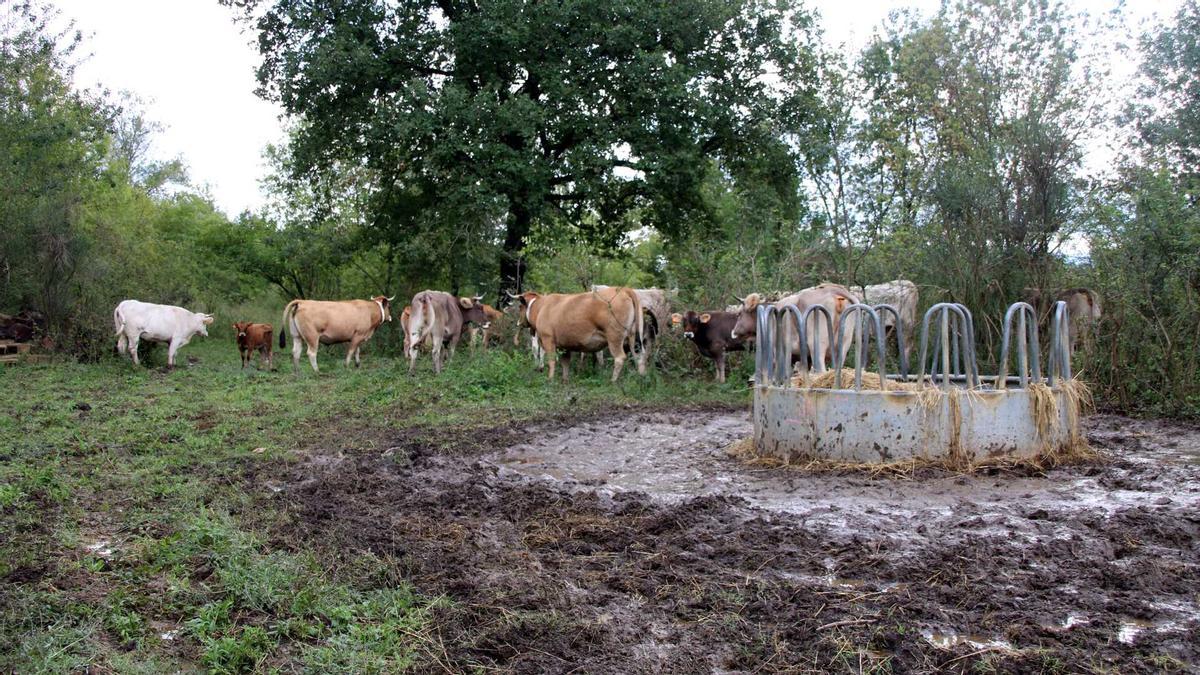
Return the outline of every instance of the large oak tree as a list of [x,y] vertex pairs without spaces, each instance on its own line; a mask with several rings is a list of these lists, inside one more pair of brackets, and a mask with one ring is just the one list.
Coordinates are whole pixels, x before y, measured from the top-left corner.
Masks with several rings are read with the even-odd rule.
[[[395,231],[391,210],[458,210],[435,217],[442,224],[463,218],[489,218],[495,223],[502,290],[521,288],[521,253],[534,223],[570,223],[594,243],[613,243],[633,225],[650,225],[670,234],[707,221],[700,189],[704,175],[715,165],[734,178],[764,156],[779,156],[781,116],[806,110],[813,62],[809,15],[791,2],[758,0],[416,0],[221,0],[242,10],[256,27],[263,61],[258,71],[260,95],[277,102],[298,121],[292,147],[296,175],[348,164],[368,167],[376,177],[373,221]],[[781,181],[780,190],[795,200],[794,181]]]

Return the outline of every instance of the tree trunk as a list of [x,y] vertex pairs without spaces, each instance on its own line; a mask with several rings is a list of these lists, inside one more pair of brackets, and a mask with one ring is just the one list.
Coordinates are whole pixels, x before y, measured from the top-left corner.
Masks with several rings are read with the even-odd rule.
[[509,292],[522,293],[524,280],[527,271],[526,262],[523,256],[525,241],[530,229],[532,217],[525,204],[514,203],[510,210],[511,217],[508,224],[503,248],[500,258],[500,282],[498,301],[502,307],[509,304]]

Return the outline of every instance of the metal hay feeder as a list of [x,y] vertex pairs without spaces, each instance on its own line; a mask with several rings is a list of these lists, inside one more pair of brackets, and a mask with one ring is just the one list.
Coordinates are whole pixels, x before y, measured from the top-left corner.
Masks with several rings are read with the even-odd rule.
[[[900,372],[888,375],[881,312],[897,312],[892,306],[856,304],[846,308],[835,324],[824,306],[806,308],[763,306],[758,309],[755,389],[753,409],[755,451],[789,461],[812,460],[881,463],[911,459],[948,460],[967,464],[1000,456],[1028,458],[1045,451],[1066,447],[1077,436],[1078,402],[1063,385],[1071,380],[1067,324],[1070,315],[1064,301],[1056,304],[1052,326],[1053,335],[1046,378],[1042,376],[1036,315],[1029,303],[1011,304],[1005,316],[999,373],[981,377],[977,368],[972,312],[959,303],[940,303],[928,309],[921,324],[919,357],[915,374],[908,374],[901,320],[894,321]],[[832,358],[835,374],[832,388],[810,388],[808,335],[813,331],[814,373],[823,370],[824,360],[820,342],[822,324],[834,338]],[[863,389],[863,375],[871,337],[875,343],[878,378],[889,385],[889,390]],[[854,357],[854,383],[842,389],[843,339],[849,339]],[[1015,376],[1008,374],[1014,323],[1017,335]],[[793,352],[798,349],[799,375],[793,376]]]

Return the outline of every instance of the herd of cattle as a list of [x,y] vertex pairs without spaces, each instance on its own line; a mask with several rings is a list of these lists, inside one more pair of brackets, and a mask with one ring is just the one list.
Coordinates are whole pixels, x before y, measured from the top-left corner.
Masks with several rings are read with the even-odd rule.
[[[670,313],[671,292],[658,289],[637,289],[596,285],[585,293],[510,293],[511,306],[503,312],[482,302],[482,296],[460,297],[432,289],[417,293],[401,313],[405,352],[412,373],[423,348],[431,354],[434,370],[439,373],[465,336],[470,342],[480,333],[484,349],[506,327],[513,327],[514,346],[527,333],[539,368],[549,359],[549,379],[554,380],[559,354],[596,354],[602,364],[604,349],[614,357],[612,380],[619,378],[628,355],[633,355],[638,372],[644,374],[659,334],[668,325],[694,344],[699,353],[715,362],[717,382],[725,382],[725,353],[744,350],[755,340],[757,308],[761,305],[794,306],[801,310],[818,305],[825,307],[835,324],[846,307],[858,303],[891,305],[897,312],[880,315],[887,331],[898,321],[905,336],[912,336],[917,321],[918,287],[908,280],[854,288],[828,282],[771,300],[754,292],[722,310]],[[291,335],[294,370],[305,350],[313,370],[318,371],[317,354],[320,344],[349,344],[344,363],[361,363],[361,348],[382,324],[391,320],[392,297],[377,296],[370,299],[341,301],[293,300],[284,307],[278,348],[285,348],[285,333]],[[214,316],[172,306],[125,300],[116,307],[113,316],[119,354],[128,352],[134,363],[139,363],[137,350],[140,340],[169,343],[168,364],[174,367],[177,351],[197,334],[205,336]],[[1073,317],[1070,341],[1078,339],[1076,325],[1093,323],[1101,317],[1099,298],[1093,290],[1079,288],[1048,295],[1029,288],[1026,299],[1044,314],[1053,300],[1066,300]],[[270,369],[272,362],[272,325],[239,321],[233,324],[244,369],[257,351]],[[813,371],[822,372],[833,359],[834,336],[830,325],[818,323],[814,312],[807,331]],[[801,355],[798,335],[791,335],[793,357]],[[852,340],[844,334],[841,343],[843,360]],[[569,377],[569,358],[561,361],[563,381]],[[912,338],[904,346],[911,352]],[[840,329],[849,331],[849,322]]]

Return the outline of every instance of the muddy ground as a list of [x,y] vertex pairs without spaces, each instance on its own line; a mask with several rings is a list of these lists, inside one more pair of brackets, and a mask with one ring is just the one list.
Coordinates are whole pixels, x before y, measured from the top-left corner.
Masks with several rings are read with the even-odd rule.
[[755,468],[728,457],[723,448],[750,432],[746,411],[695,409],[667,412],[628,410],[473,433],[412,429],[380,452],[320,450],[285,476],[251,476],[264,498],[282,500],[290,512],[274,543],[302,542],[342,551],[366,551],[395,562],[397,574],[428,596],[444,595],[436,635],[427,637],[423,656],[430,667],[460,671],[476,666],[522,672],[969,671],[985,666],[1003,671],[1089,671],[1154,672],[1196,669],[1200,661],[1200,428],[1100,415],[1086,421],[1090,442],[1109,457],[1105,463],[1039,472],[1004,472],[967,476],[929,470],[902,478]]

